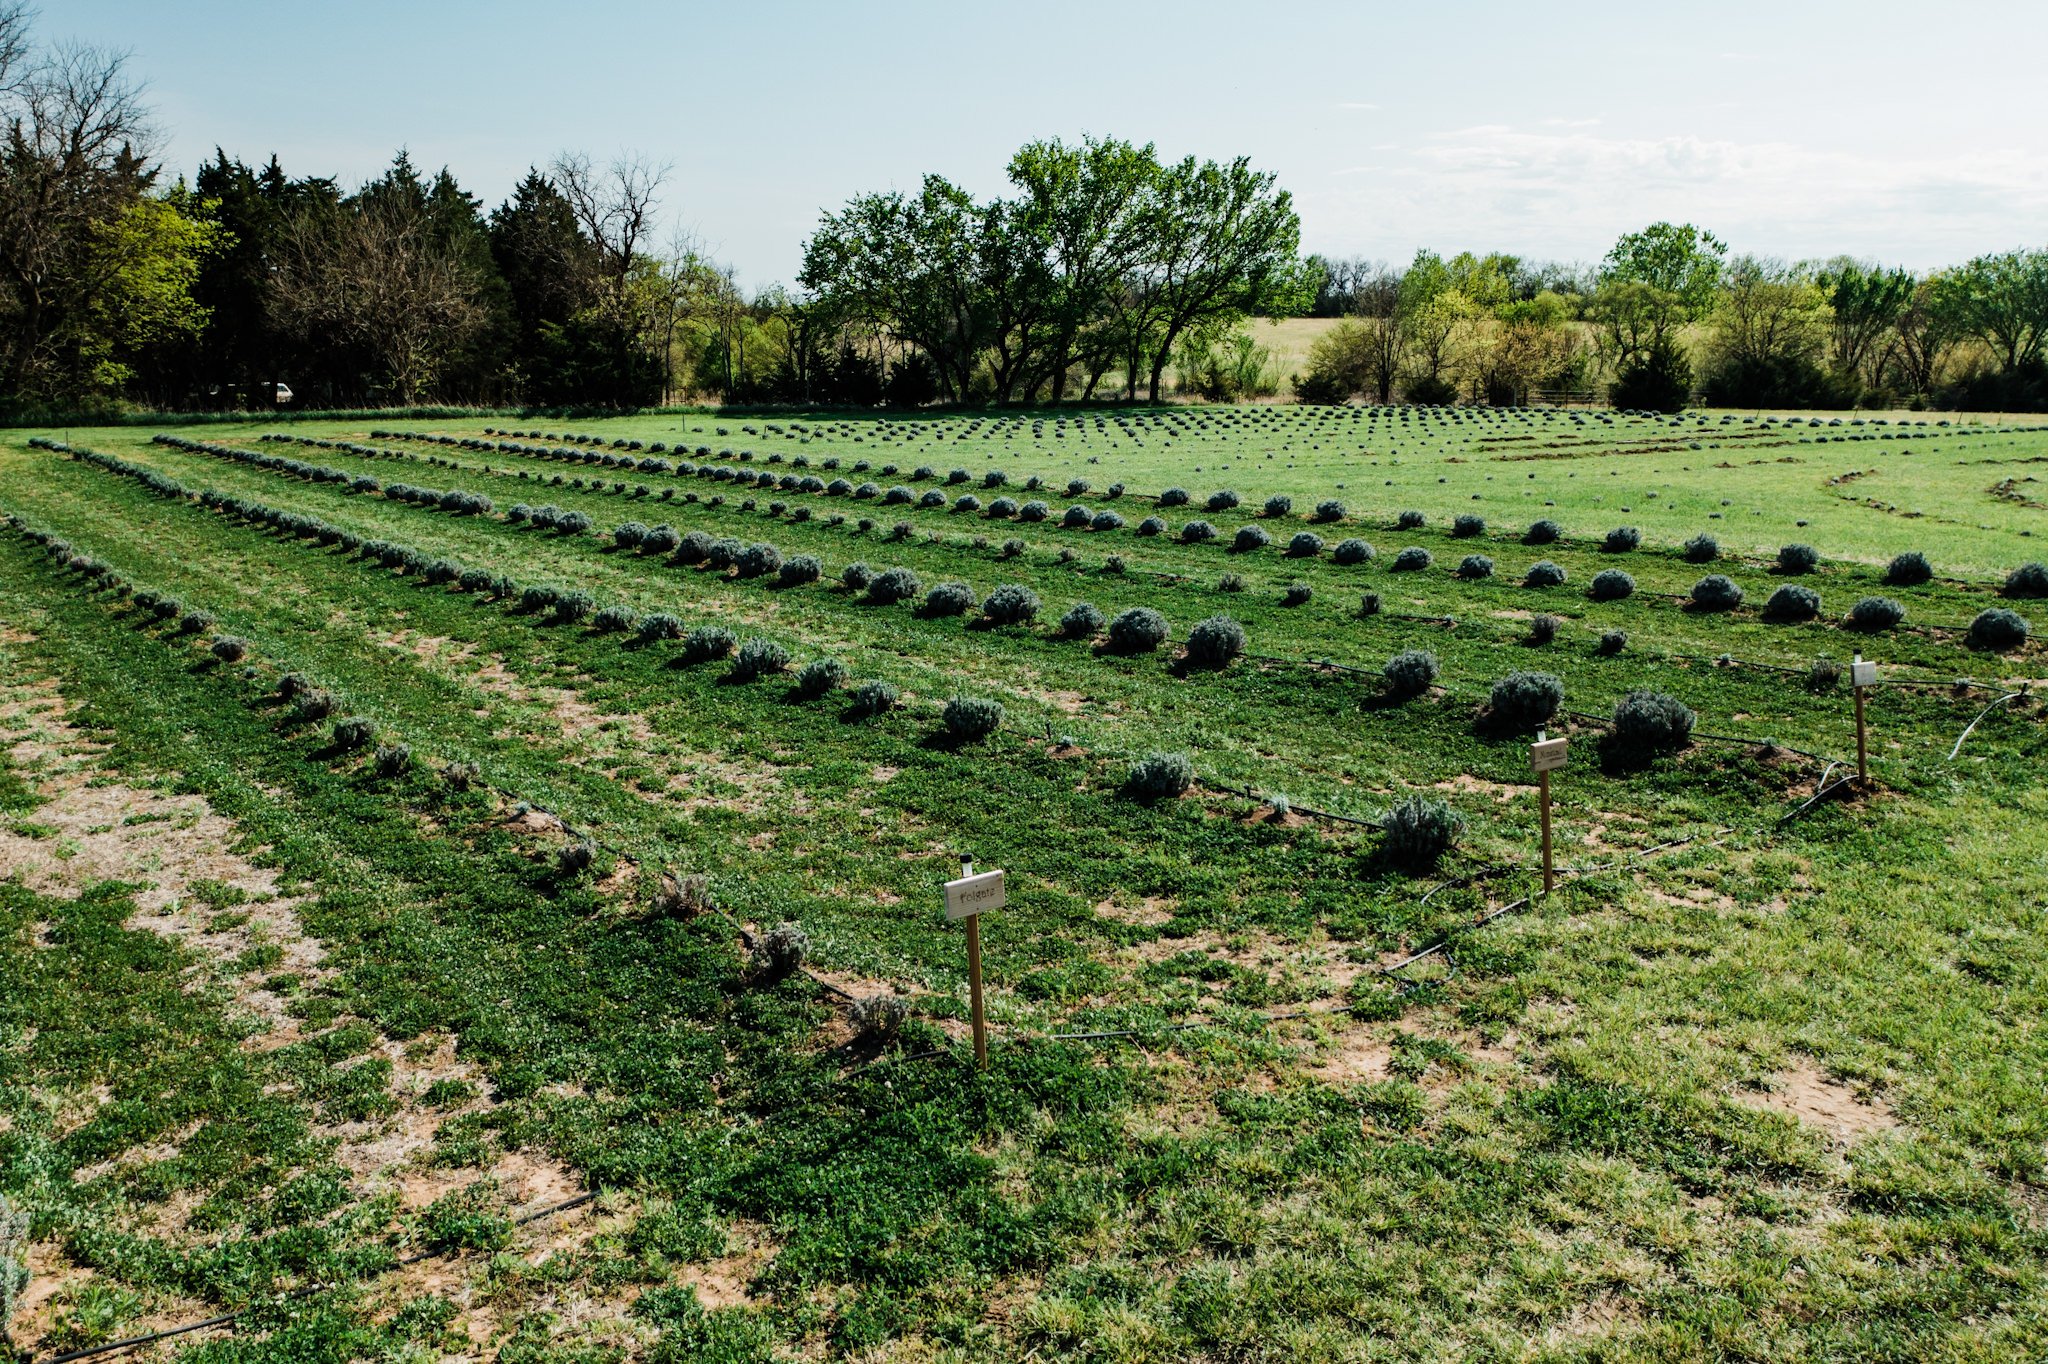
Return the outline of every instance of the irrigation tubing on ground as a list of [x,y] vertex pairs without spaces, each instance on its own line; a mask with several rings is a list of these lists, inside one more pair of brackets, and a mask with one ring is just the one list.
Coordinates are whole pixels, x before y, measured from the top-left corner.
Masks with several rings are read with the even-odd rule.
[[2027,689],[2023,687],[2018,691],[2009,693],[1996,699],[1988,705],[1966,726],[1948,755],[1947,761],[1954,762],[1959,754],[1963,744],[1978,724],[1995,710],[2004,705],[2027,694]]

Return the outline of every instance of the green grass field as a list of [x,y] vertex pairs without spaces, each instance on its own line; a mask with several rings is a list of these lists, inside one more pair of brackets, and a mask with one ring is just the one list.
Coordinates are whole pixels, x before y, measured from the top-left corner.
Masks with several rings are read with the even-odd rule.
[[[2048,427],[2009,420],[1180,408],[1154,413],[303,424],[19,433],[0,452],[0,1081],[0,1191],[28,1214],[30,1280],[12,1334],[39,1357],[236,1312],[235,1321],[147,1347],[200,1360],[1902,1360],[2027,1359],[2048,1351],[2048,1037],[2048,806],[2040,639],[1993,639],[1987,611],[2048,625],[2021,565],[2046,558]],[[1541,895],[1531,733],[1492,688],[1517,671],[1556,677],[1573,759],[1554,784],[1559,890]],[[971,1063],[964,940],[940,894],[963,854],[1008,872],[1009,904],[984,923],[992,1063]],[[1632,748],[1610,733],[1622,699],[1645,690],[1691,709],[1691,741]],[[1441,858],[1402,856],[1386,815],[1416,798],[1448,806],[1462,832]],[[1854,704],[1842,666],[1858,653],[1883,665],[1869,702],[1871,784],[1856,786]],[[1183,652],[1198,621],[1238,621],[1246,651],[1222,667]],[[1185,755],[1189,790],[1146,799],[1131,770],[1150,754]],[[1164,643],[1121,648],[1101,623],[1142,607],[1165,617]],[[999,701],[1001,727],[964,740],[943,719],[954,697]],[[1403,696],[1381,669],[1414,649],[1434,656],[1434,684]],[[915,576],[907,601],[848,585],[848,566]],[[1028,590],[1036,616],[998,624],[982,606],[1004,584]],[[801,970],[768,960],[785,922],[809,943]],[[1894,599],[1901,621],[1854,629],[1853,604]],[[1710,610],[1712,574],[1740,586],[1740,605]]]

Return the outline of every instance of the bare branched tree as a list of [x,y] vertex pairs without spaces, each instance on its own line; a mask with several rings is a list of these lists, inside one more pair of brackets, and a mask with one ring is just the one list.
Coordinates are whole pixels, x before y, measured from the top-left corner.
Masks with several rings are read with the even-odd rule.
[[403,195],[363,194],[334,209],[304,210],[287,224],[276,286],[277,313],[288,327],[307,337],[323,333],[364,348],[403,403],[416,404],[431,395],[445,365],[487,320],[476,269],[441,239],[417,201]]
[[656,164],[639,155],[621,156],[599,169],[586,153],[564,152],[555,158],[548,176],[575,213],[579,226],[597,247],[600,270],[616,298],[622,298],[634,258],[653,229],[653,214],[659,190],[672,169],[668,163]]
[[29,10],[15,5],[0,9],[0,117],[6,145],[0,148],[0,349],[7,389],[18,394],[48,388],[66,369],[63,321],[80,311],[76,291],[87,274],[79,258],[91,249],[96,227],[110,222],[148,187],[155,173],[147,167],[157,140],[138,85],[127,76],[127,54],[97,47],[65,44],[39,57],[28,43]]

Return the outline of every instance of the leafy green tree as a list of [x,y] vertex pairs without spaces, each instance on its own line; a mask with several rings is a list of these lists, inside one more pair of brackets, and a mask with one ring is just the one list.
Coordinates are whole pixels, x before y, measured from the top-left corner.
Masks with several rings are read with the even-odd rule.
[[2048,249],[1982,255],[1942,275],[1937,291],[1937,302],[1954,331],[1981,340],[2004,370],[2012,371],[2040,360],[2048,333]]
[[1709,400],[1717,405],[1802,407],[1836,405],[1857,395],[1829,383],[1819,364],[1833,321],[1824,287],[1808,271],[1773,260],[1747,256],[1735,260],[1725,271],[1725,286],[1712,317],[1705,388]]
[[1901,316],[1912,299],[1918,283],[1912,272],[1839,257],[1825,265],[1815,279],[1831,312],[1830,360],[1837,372],[1876,384]]
[[1720,283],[1726,244],[1712,234],[1689,224],[1656,223],[1641,231],[1622,235],[1604,259],[1601,272],[1601,283],[1640,283],[1673,296],[1689,317],[1702,317],[1712,309]]
[[89,283],[80,317],[79,356],[88,367],[85,381],[91,392],[119,393],[133,376],[136,361],[153,348],[189,344],[201,334],[209,318],[208,310],[193,297],[202,262],[218,250],[226,235],[223,229],[198,214],[192,194],[180,187],[165,196],[143,196],[110,220],[95,227],[87,260]]

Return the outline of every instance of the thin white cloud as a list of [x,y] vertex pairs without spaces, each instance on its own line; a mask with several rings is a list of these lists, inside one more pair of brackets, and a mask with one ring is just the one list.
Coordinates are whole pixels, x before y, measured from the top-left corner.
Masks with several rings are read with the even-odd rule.
[[[2048,163],[2015,149],[1982,148],[1943,158],[1877,157],[1786,142],[1746,142],[1690,136],[1627,138],[1482,125],[1434,135],[1361,178],[1303,194],[1304,216],[1319,225],[1317,249],[1380,250],[1398,243],[1505,249],[1572,259],[1598,255],[1617,233],[1660,219],[1699,221],[1741,250],[1796,257],[1852,252],[1925,268],[2009,245],[2027,233],[2020,225],[2048,220]],[[1375,168],[1355,167],[1342,174],[1362,176]]]
[[1338,103],[1337,108],[1346,110],[1375,111],[1382,107],[1377,103],[1348,101]]
[[1553,117],[1542,120],[1545,127],[1582,128],[1598,126],[1603,120],[1598,117],[1571,119],[1559,117]]

